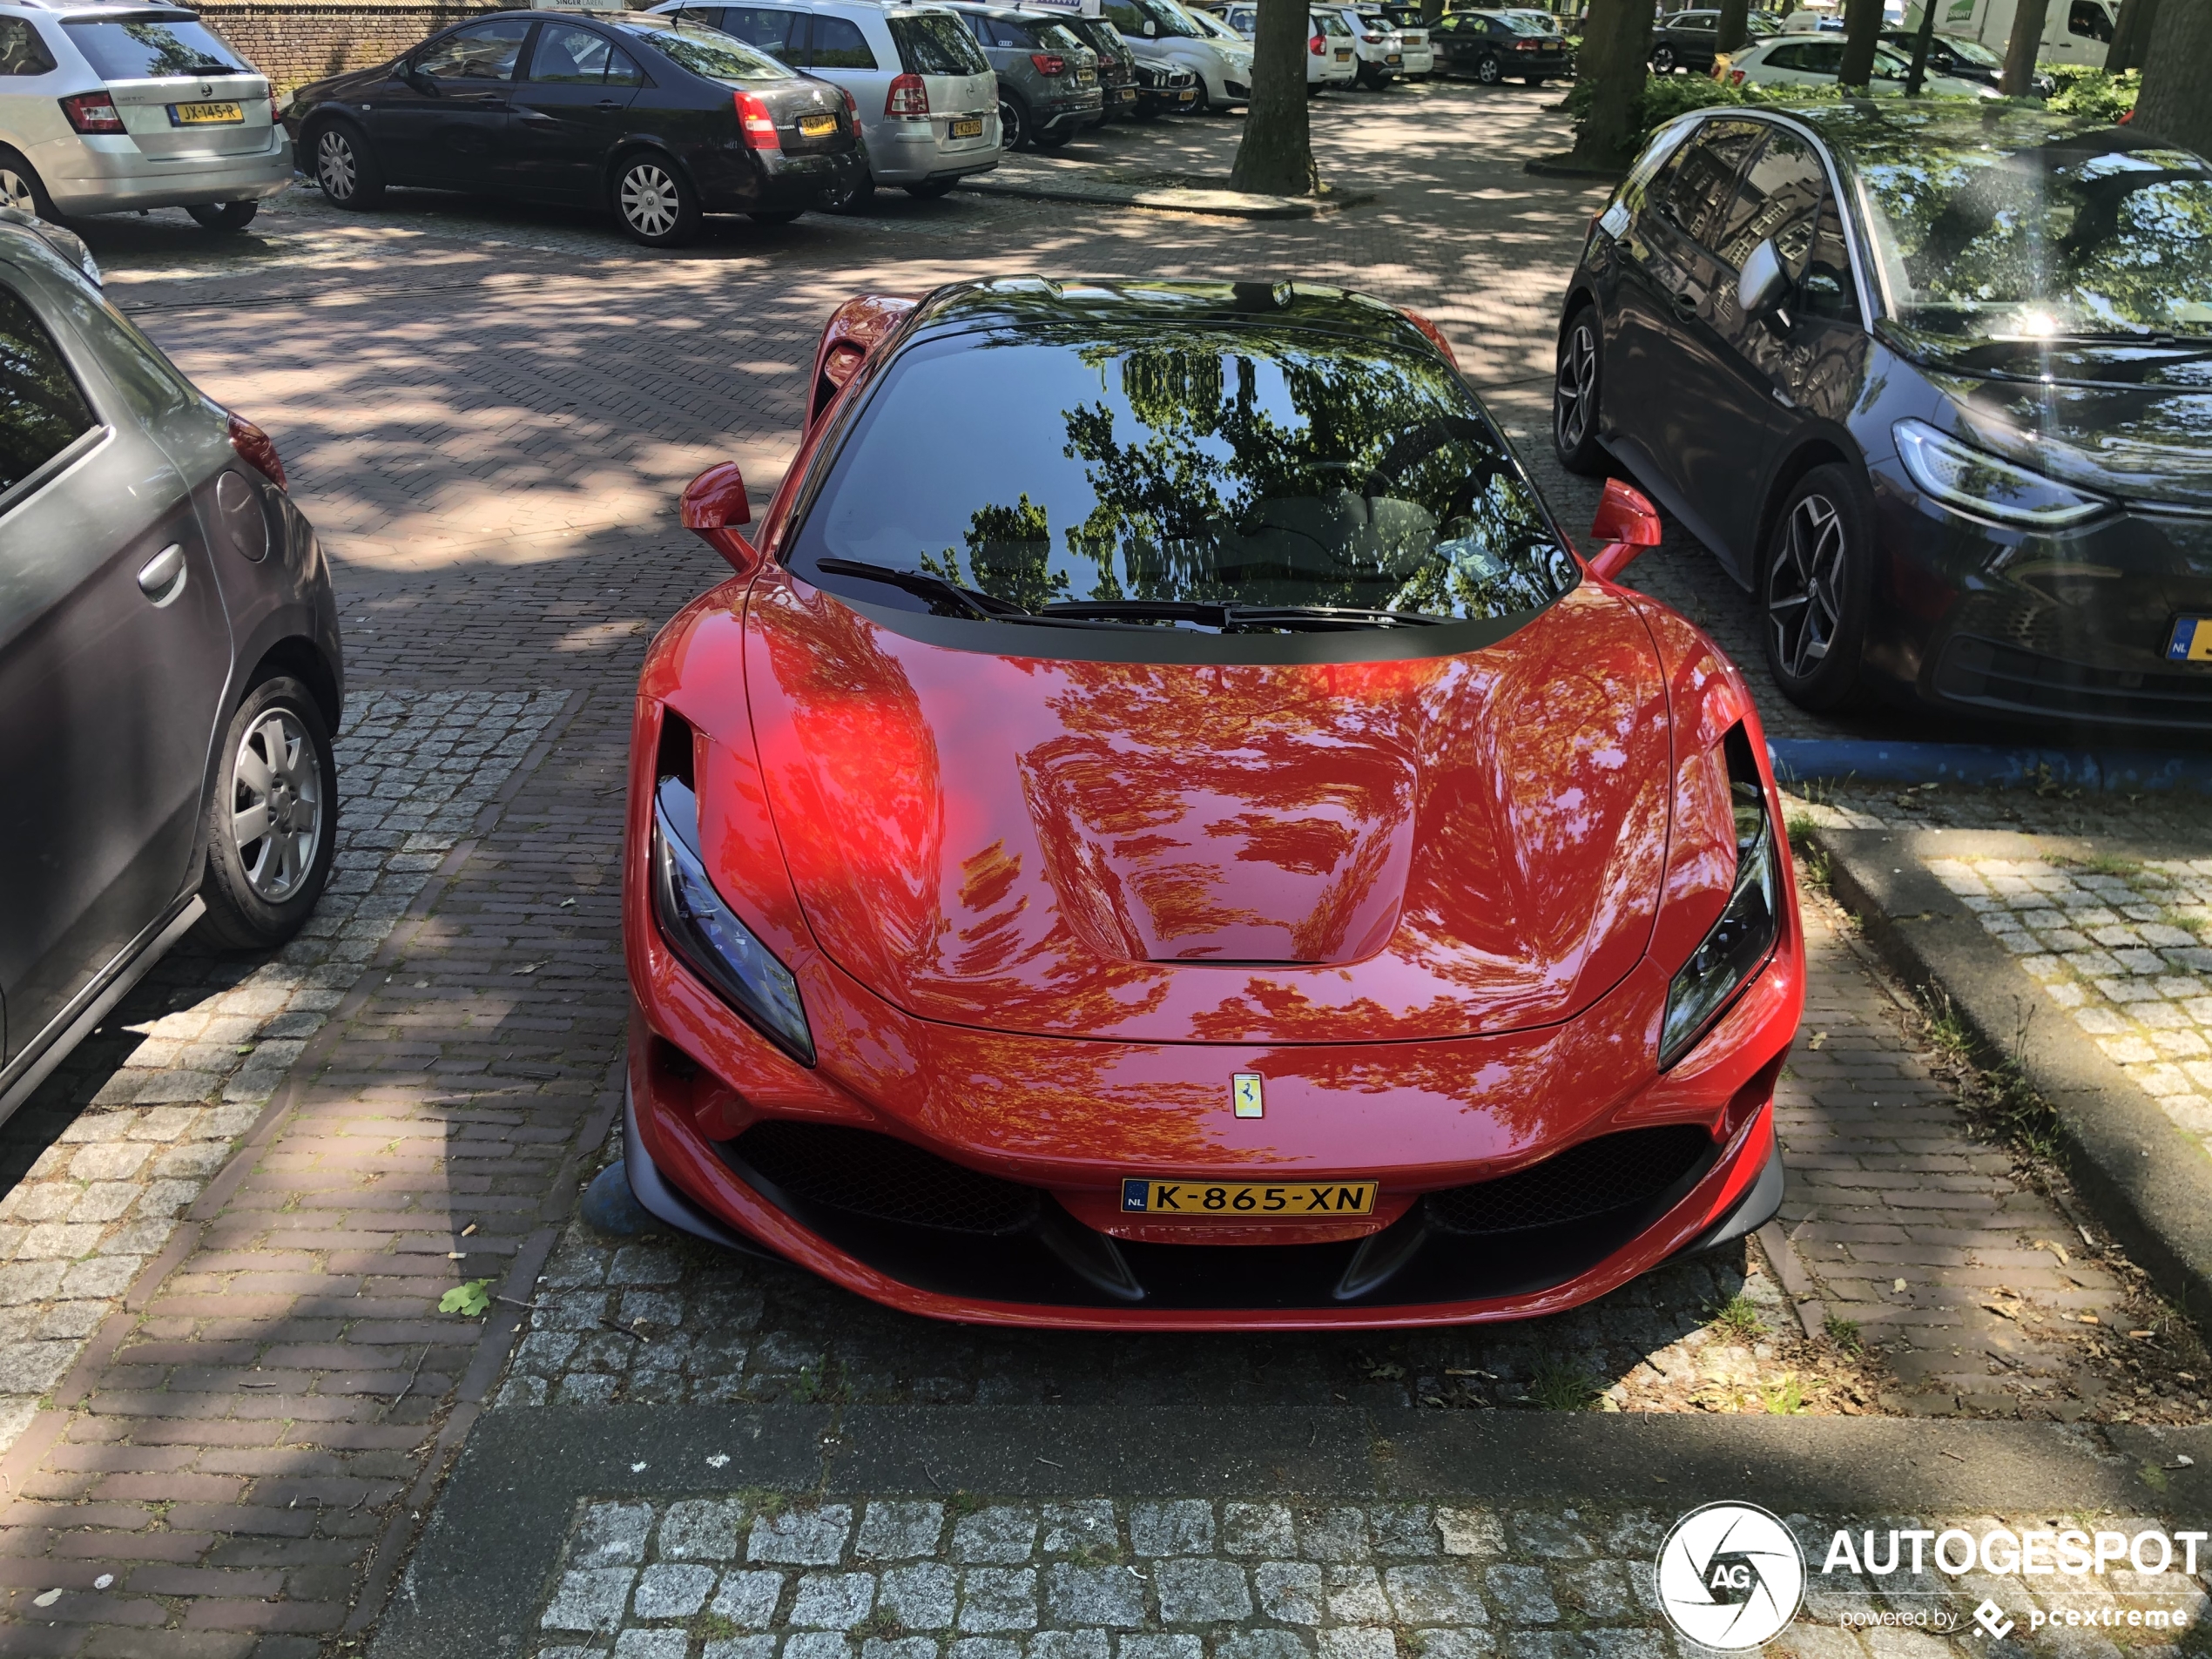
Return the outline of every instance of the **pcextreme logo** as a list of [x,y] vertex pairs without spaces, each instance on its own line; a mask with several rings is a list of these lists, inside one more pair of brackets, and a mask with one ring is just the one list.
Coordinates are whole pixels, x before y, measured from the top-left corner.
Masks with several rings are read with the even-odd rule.
[[1680,1635],[1706,1648],[1723,1651],[1756,1650],[1793,1621],[1803,1596],[1806,1568],[1796,1538],[1779,1519],[1760,1507],[1720,1501],[1691,1511],[1676,1522],[1662,1545],[1657,1561],[1657,1588],[1663,1612]]

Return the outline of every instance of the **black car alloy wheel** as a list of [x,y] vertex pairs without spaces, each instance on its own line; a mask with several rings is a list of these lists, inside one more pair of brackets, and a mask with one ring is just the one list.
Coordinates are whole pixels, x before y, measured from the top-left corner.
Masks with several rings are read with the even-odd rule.
[[1676,57],[1673,49],[1669,45],[1662,44],[1654,49],[1650,61],[1653,71],[1661,75],[1672,74],[1676,65]]
[[1475,71],[1475,78],[1481,84],[1493,85],[1500,84],[1503,78],[1501,66],[1498,58],[1494,55],[1487,53],[1478,61]]
[[627,158],[617,168],[615,192],[617,211],[627,233],[638,242],[652,246],[672,246],[689,240],[698,231],[699,211],[695,193],[671,161],[658,153],[643,153]]
[[1870,515],[1861,500],[1862,489],[1845,467],[1832,464],[1814,469],[1792,490],[1774,525],[1764,565],[1762,601],[1766,620],[1764,641],[1769,664],[1778,685],[1793,702],[1812,710],[1831,709],[1846,701],[1857,688],[1871,577]]
[[1560,342],[1554,400],[1554,446],[1561,463],[1571,471],[1590,475],[1603,470],[1605,455],[1598,441],[1600,381],[1599,326],[1595,310],[1585,304],[1570,320]]
[[334,123],[317,131],[313,144],[316,181],[328,199],[339,206],[355,208],[372,206],[382,192],[381,175],[357,131],[341,123]]
[[1001,87],[998,106],[1001,126],[1001,148],[1010,153],[1026,147],[1031,136],[1029,118],[1026,107],[1020,99]]

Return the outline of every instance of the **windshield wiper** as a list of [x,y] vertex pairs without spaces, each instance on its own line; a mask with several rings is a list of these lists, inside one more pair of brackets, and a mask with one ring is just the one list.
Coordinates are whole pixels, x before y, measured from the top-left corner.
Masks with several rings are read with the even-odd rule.
[[1226,631],[1242,628],[1275,628],[1317,631],[1433,624],[1452,619],[1386,610],[1325,606],[1271,606],[1184,601],[1106,600],[1082,602],[1057,602],[1043,607],[1042,615],[1074,619],[1104,618],[1195,622]]
[[814,563],[823,573],[849,576],[898,587],[920,597],[951,604],[978,619],[1031,616],[1024,608],[988,594],[968,589],[930,574],[839,557],[819,557]]

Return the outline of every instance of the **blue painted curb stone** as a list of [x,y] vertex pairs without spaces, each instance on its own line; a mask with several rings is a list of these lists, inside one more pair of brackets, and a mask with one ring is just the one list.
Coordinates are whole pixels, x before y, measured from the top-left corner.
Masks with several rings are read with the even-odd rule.
[[587,1188],[579,1207],[583,1219],[599,1231],[620,1237],[630,1237],[666,1231],[659,1220],[638,1203],[632,1190],[624,1162],[618,1160],[603,1170]]
[[1784,784],[1811,779],[1878,781],[1902,784],[1944,783],[1964,786],[2006,788],[2053,786],[2095,792],[2134,793],[2176,791],[2212,794],[2212,755],[2139,750],[2087,751],[1980,745],[1834,739],[1774,739],[1767,745],[1777,778]]

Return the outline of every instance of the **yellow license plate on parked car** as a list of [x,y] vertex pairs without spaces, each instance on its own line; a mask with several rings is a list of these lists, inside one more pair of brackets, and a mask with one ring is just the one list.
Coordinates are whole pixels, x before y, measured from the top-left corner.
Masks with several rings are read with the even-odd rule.
[[1368,1215],[1373,1211],[1379,1184],[1374,1182],[1210,1183],[1198,1181],[1127,1178],[1123,1183],[1121,1209],[1123,1213],[1195,1218],[1321,1218]]
[[983,130],[983,119],[980,115],[953,119],[948,131],[951,138],[974,138],[981,136]]
[[1348,50],[1338,50],[1335,53],[1336,60],[1340,63],[1352,61],[1353,53]]
[[826,136],[836,132],[837,123],[834,114],[802,115],[799,124],[801,135],[811,138]]
[[243,111],[240,104],[225,101],[184,104],[169,106],[172,122],[176,125],[229,125],[243,124]]

